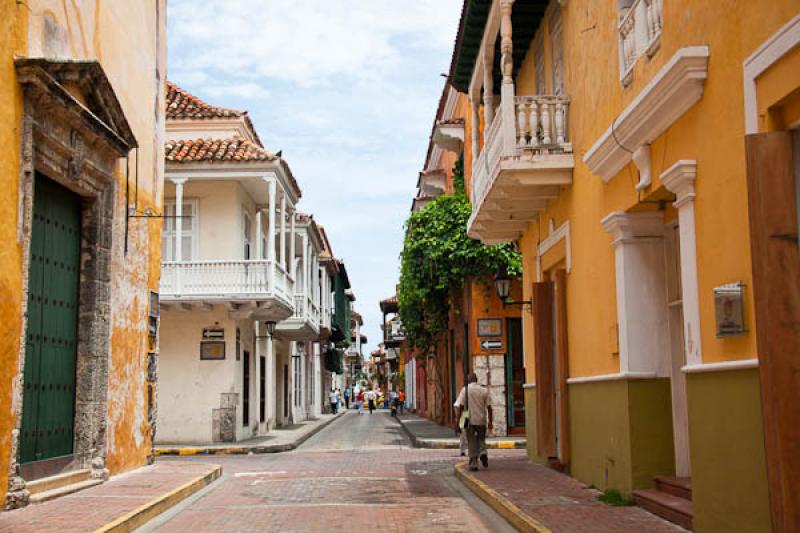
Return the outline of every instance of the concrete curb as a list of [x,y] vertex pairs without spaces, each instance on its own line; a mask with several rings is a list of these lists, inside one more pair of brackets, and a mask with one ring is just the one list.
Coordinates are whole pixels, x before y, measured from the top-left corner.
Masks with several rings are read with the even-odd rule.
[[[397,421],[411,441],[413,447],[417,448],[432,449],[459,449],[459,439],[430,439],[418,438],[398,416]],[[487,440],[486,445],[488,449],[526,449],[526,440],[509,439],[507,440],[494,440],[496,441]]]
[[459,463],[454,466],[456,477],[460,479],[468,488],[513,526],[524,533],[552,533],[550,529],[546,527],[533,518],[526,514],[514,504],[506,498],[471,474],[466,471],[466,463]]
[[161,496],[118,518],[112,522],[98,529],[93,533],[113,533],[130,532],[146,523],[210,484],[222,475],[222,466],[215,466],[212,470]]
[[342,411],[335,416],[321,423],[308,432],[292,442],[283,444],[274,444],[247,446],[208,447],[200,446],[188,446],[164,448],[155,448],[153,452],[155,456],[164,456],[219,455],[255,454],[278,453],[288,451],[295,449],[311,437],[347,413]]

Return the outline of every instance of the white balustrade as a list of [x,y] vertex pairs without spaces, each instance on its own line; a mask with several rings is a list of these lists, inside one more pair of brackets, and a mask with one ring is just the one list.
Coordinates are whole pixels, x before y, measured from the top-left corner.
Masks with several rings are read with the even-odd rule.
[[540,153],[561,152],[571,152],[571,145],[567,141],[567,122],[569,98],[561,96],[539,95],[535,96],[515,96],[515,104],[517,119],[517,140],[516,144],[518,149]]
[[663,20],[663,0],[635,0],[630,6],[623,11],[618,25],[621,78],[625,81],[629,79],[629,75],[638,57],[645,52],[649,54],[655,50],[662,30]]
[[279,295],[291,301],[288,297],[289,291],[293,291],[293,282],[279,265],[276,271],[275,287],[269,287],[269,260],[209,260],[201,261],[163,262],[160,289],[162,297],[209,297],[246,296],[251,297]]
[[472,192],[473,211],[479,208],[488,191],[492,181],[497,176],[497,168],[503,157],[520,157],[533,154],[542,155],[553,153],[572,153],[572,147],[568,137],[569,98],[564,96],[542,95],[514,97],[514,116],[509,117],[515,124],[514,153],[504,154],[503,123],[505,119],[502,112],[497,114],[486,136],[486,142],[473,167]]

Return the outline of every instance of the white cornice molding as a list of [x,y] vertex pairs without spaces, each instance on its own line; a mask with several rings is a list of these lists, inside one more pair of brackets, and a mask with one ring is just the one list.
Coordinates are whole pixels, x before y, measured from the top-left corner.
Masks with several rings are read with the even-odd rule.
[[639,94],[612,123],[606,131],[592,146],[586,153],[583,159],[592,172],[599,175],[606,183],[631,161],[633,152],[643,146],[651,143],[695,104],[703,96],[703,82],[707,78],[709,51],[707,45],[680,48]]
[[758,368],[759,362],[757,358],[752,359],[718,362],[694,364],[690,365],[686,365],[681,368],[681,372],[689,374],[713,372],[752,369]]
[[556,229],[545,239],[538,245],[537,252],[537,263],[540,263],[540,258],[563,239],[565,242],[565,253],[566,269],[568,273],[571,271],[571,250],[570,227],[569,221],[566,221]]
[[673,205],[678,208],[688,202],[693,201],[695,195],[696,161],[692,160],[679,160],[660,175],[661,182],[667,189],[675,194],[677,198]]
[[632,239],[652,237],[663,238],[663,215],[659,212],[638,212],[630,213],[619,211],[614,211],[601,220],[601,224],[606,231],[612,236],[612,245],[616,246]]
[[600,382],[630,380],[655,379],[659,376],[654,372],[620,372],[618,373],[581,377],[576,377],[567,379],[568,384],[574,384]]
[[787,53],[800,43],[800,13],[776,32],[743,62],[745,118],[745,134],[758,133],[758,116],[756,88],[755,79]]

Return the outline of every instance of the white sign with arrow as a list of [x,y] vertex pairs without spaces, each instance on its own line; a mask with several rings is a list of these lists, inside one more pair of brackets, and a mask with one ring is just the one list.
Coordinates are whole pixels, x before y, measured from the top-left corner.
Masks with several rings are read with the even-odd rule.
[[481,340],[480,345],[482,350],[498,350],[502,349],[502,340],[498,339],[491,340]]

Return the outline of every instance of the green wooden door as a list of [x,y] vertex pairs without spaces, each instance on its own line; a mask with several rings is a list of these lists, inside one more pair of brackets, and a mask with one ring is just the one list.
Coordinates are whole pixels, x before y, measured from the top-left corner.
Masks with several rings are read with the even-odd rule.
[[19,459],[22,463],[69,455],[73,452],[73,434],[76,368],[78,300],[80,265],[80,236],[81,214],[80,197],[43,176],[37,175],[35,187],[29,277],[22,427],[20,436]]

